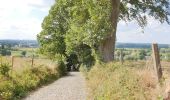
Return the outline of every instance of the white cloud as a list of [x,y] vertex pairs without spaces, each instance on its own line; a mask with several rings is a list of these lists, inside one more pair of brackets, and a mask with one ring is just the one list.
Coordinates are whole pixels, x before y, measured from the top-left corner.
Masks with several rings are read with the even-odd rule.
[[36,19],[31,19],[23,21],[22,20],[20,21],[16,20],[18,21],[14,21],[9,24],[9,23],[3,25],[2,31],[1,29],[0,31],[0,37],[3,38],[18,39],[36,39],[36,34],[40,32],[41,28],[40,21]]
[[[48,11],[53,3],[54,3],[54,0],[16,0],[0,0],[0,12],[1,10],[0,17],[0,39],[21,39],[36,39],[36,34],[40,32],[41,30],[41,24],[42,20],[48,13]],[[39,13],[34,15],[35,12],[39,12]]]
[[170,44],[170,31],[169,29],[170,25],[169,25],[165,23],[161,24],[160,22],[155,20],[156,19],[150,18],[148,16],[148,23],[147,27],[144,28],[144,33],[142,33],[142,29],[137,25],[137,22],[133,21],[132,22],[128,22],[127,24],[121,21],[120,22],[118,25],[117,38],[117,42],[125,42],[142,43],[149,43],[147,42],[151,43],[154,42],[161,43]]

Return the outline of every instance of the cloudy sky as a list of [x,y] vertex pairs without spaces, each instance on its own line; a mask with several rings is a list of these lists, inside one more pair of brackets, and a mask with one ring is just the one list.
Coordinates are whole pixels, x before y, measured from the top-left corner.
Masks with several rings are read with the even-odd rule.
[[[29,39],[33,40],[36,39],[36,34],[38,34],[41,30],[41,24],[45,16],[48,15],[48,12],[51,6],[54,2],[54,0],[0,0],[0,39],[18,39],[22,40],[25,39]],[[154,21],[154,19],[149,18],[149,22],[143,33],[140,27],[134,22],[128,23],[120,22],[118,25],[117,41],[119,42],[123,42],[142,43],[149,43],[154,42],[170,44],[170,26],[166,24],[161,24],[158,22]]]

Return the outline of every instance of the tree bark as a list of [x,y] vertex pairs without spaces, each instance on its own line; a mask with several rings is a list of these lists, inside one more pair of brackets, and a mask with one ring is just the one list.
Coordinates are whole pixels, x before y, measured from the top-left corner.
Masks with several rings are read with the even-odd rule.
[[114,60],[114,52],[115,48],[116,36],[117,25],[119,14],[120,0],[111,0],[112,6],[111,18],[112,26],[114,31],[109,33],[107,38],[101,42],[99,47],[99,51],[101,58],[102,61],[106,62],[110,62]]

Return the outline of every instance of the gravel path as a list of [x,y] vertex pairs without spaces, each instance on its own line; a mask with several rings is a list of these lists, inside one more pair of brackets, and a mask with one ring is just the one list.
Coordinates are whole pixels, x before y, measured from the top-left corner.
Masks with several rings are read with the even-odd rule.
[[27,97],[23,100],[86,100],[86,89],[85,80],[83,76],[82,76],[80,72],[70,72],[68,75],[59,79],[53,83],[47,86],[45,86],[41,88],[33,93],[32,93]]

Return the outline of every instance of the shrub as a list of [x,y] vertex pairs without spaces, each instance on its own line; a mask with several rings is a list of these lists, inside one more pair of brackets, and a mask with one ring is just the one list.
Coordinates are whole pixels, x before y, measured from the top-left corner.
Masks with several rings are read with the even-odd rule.
[[11,51],[6,49],[2,49],[1,51],[0,49],[0,54],[3,56],[10,56],[11,55]]
[[0,66],[0,74],[5,76],[8,77],[9,77],[9,71],[11,70],[11,66],[7,63],[2,63]]
[[32,74],[34,74],[37,78],[38,76],[39,81],[40,79],[39,85],[44,84],[45,84],[54,80],[55,79],[59,78],[59,74],[58,76],[59,71],[57,70],[53,70],[47,67],[43,66],[38,66],[40,67],[35,67],[31,69]]
[[[25,84],[18,83],[14,83],[16,84],[13,84],[14,88],[12,92],[13,94],[11,99],[13,100],[20,99],[20,98],[25,96],[27,93],[28,92],[25,87]],[[28,84],[29,84],[29,83],[28,82]]]
[[57,72],[58,70],[59,76],[62,76],[66,74],[66,66],[64,62],[63,61],[59,61],[58,63],[58,67],[56,67]]
[[25,57],[27,53],[26,51],[22,51],[21,54],[21,55]]

